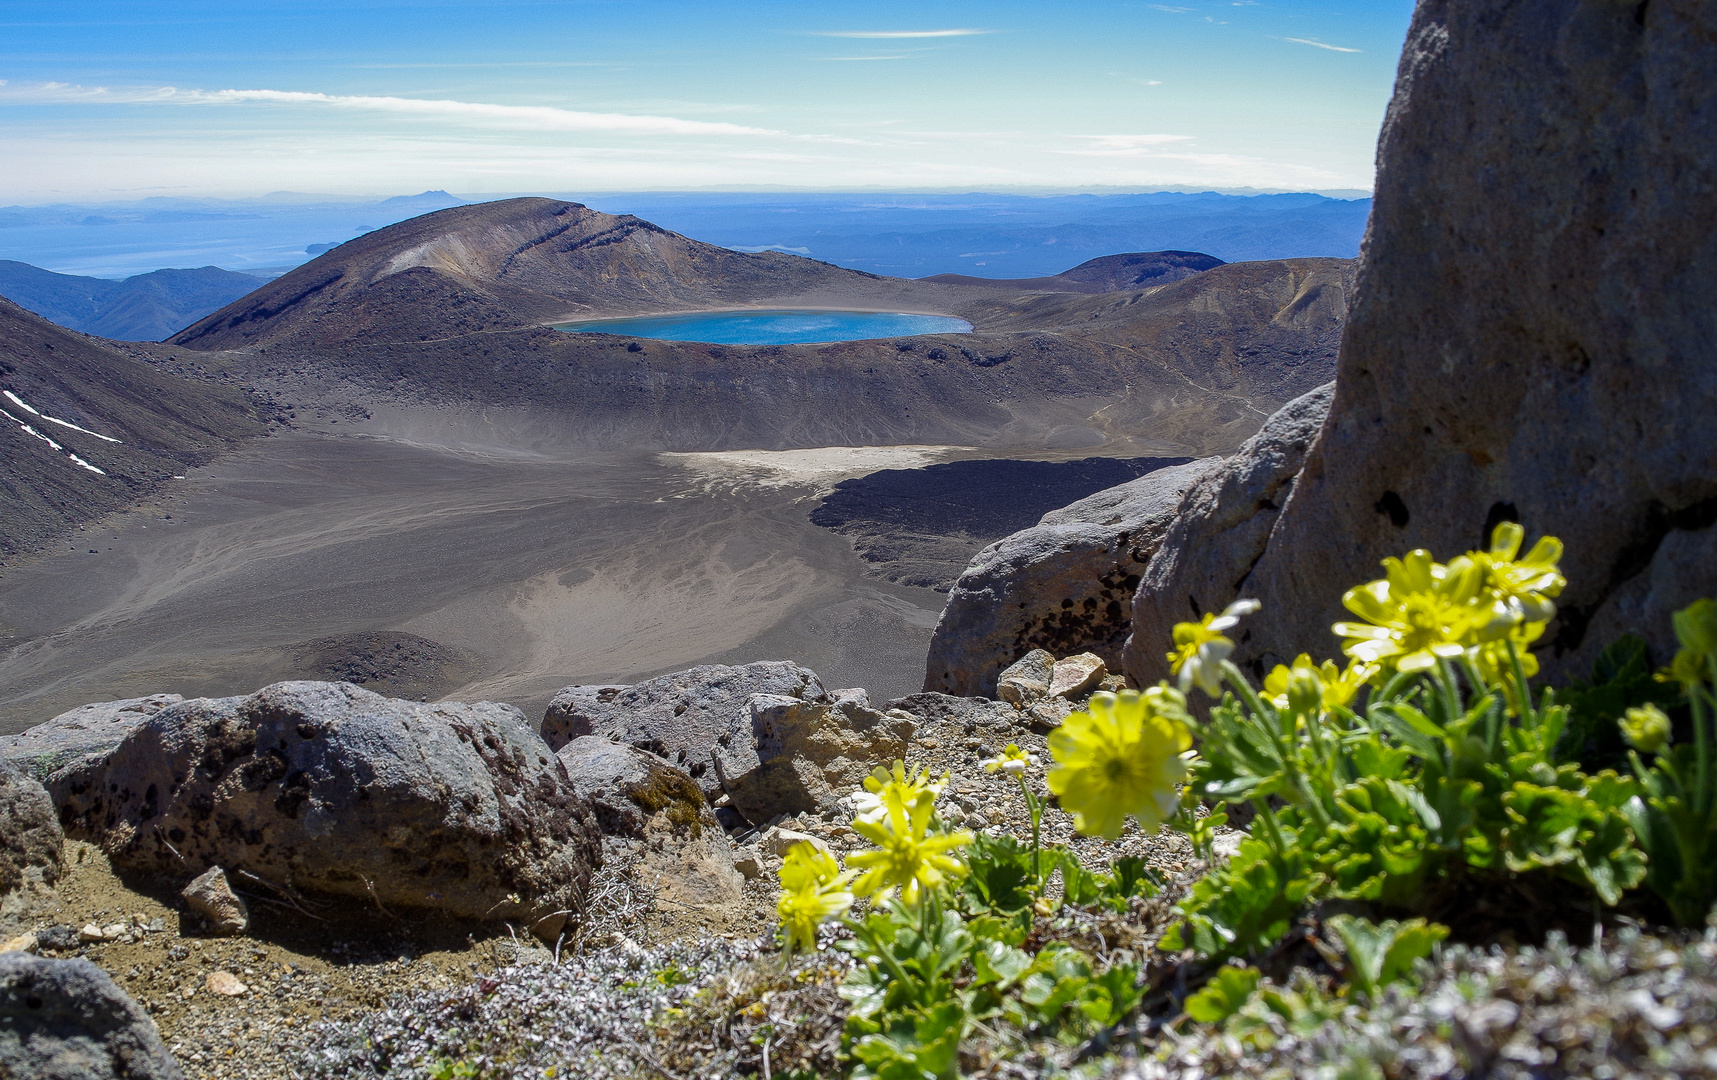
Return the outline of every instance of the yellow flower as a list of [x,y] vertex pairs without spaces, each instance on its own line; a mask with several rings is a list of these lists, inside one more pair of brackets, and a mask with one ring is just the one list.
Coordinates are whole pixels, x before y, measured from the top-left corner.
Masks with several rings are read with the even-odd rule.
[[1524,674],[1529,679],[1539,674],[1539,663],[1537,657],[1527,649],[1544,634],[1545,624],[1540,622],[1522,623],[1504,638],[1484,642],[1470,648],[1467,654],[1488,686],[1501,686],[1513,678],[1512,660],[1508,648],[1510,641],[1514,644]]
[[1379,664],[1350,660],[1348,667],[1333,679],[1328,672],[1335,667],[1333,662],[1325,662],[1323,702],[1325,709],[1348,708],[1359,692],[1381,669]]
[[1220,615],[1206,614],[1198,623],[1177,623],[1172,632],[1175,650],[1167,655],[1172,671],[1178,675],[1181,693],[1188,693],[1194,682],[1209,695],[1215,697],[1221,693],[1221,663],[1233,652],[1234,642],[1223,634],[1238,624],[1241,617],[1258,611],[1262,605],[1257,600],[1243,599],[1230,604]]
[[1648,704],[1642,707],[1627,709],[1619,724],[1623,737],[1633,747],[1643,753],[1655,753],[1669,742],[1671,734],[1671,724],[1669,718],[1657,706]]
[[1484,587],[1505,612],[1511,625],[1523,622],[1546,622],[1555,616],[1556,607],[1550,598],[1558,596],[1567,583],[1557,566],[1563,551],[1562,541],[1552,536],[1540,537],[1524,559],[1516,559],[1526,532],[1520,524],[1504,521],[1493,530],[1490,551],[1471,553],[1470,557],[1485,571]]
[[1336,623],[1332,630],[1344,637],[1343,652],[1363,663],[1377,663],[1402,671],[1424,671],[1434,666],[1437,660],[1461,657],[1468,639],[1488,629],[1497,614],[1478,602],[1484,574],[1482,568],[1470,558],[1458,558],[1446,566],[1433,562],[1429,552],[1421,549],[1409,553],[1404,559],[1385,558],[1386,578],[1347,591],[1342,603],[1365,623]]
[[940,786],[914,789],[905,783],[880,784],[880,815],[855,819],[851,827],[875,845],[875,849],[849,855],[846,863],[862,871],[852,890],[862,897],[899,888],[907,904],[916,902],[923,888],[935,888],[948,878],[964,876],[965,865],[946,853],[974,841],[973,833],[963,831],[951,834],[930,834],[934,802]]
[[1308,654],[1300,654],[1291,665],[1278,665],[1265,677],[1263,696],[1279,710],[1293,709],[1296,713],[1308,713],[1321,710],[1324,706],[1325,689],[1329,682],[1341,678],[1334,662],[1326,661],[1320,666],[1313,664]]
[[846,886],[854,875],[854,871],[841,871],[832,856],[808,841],[801,841],[787,850],[778,876],[783,890],[778,900],[777,908],[789,950],[816,948],[817,928],[824,922],[845,912],[853,903],[854,895]]
[[891,769],[876,766],[863,783],[864,791],[855,793],[852,798],[856,818],[874,820],[885,814],[883,798],[886,789],[895,788],[901,792],[902,801],[908,805],[915,803],[920,793],[929,792],[933,801],[939,798],[949,779],[949,774],[945,772],[941,777],[932,780],[928,767],[920,767],[915,774],[907,770],[902,760],[896,760]]
[[1012,776],[1023,775],[1029,768],[1037,766],[1037,756],[1023,750],[1015,744],[1010,743],[998,757],[984,760],[981,764],[986,772],[1000,771]]
[[1082,834],[1118,837],[1129,814],[1137,818],[1142,830],[1153,830],[1177,810],[1177,787],[1187,776],[1186,752],[1192,743],[1186,720],[1184,695],[1164,684],[1146,691],[1100,692],[1092,695],[1087,711],[1072,713],[1049,737],[1049,747],[1057,765],[1046,777],[1049,788],[1058,796],[1062,807],[1076,814],[1075,826]]

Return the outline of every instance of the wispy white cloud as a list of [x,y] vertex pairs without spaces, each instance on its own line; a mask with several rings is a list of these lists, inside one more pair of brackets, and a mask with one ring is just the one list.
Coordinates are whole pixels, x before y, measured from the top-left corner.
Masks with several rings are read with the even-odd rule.
[[1073,136],[1089,144],[1084,148],[1050,151],[1056,153],[1084,156],[1112,157],[1117,156],[1139,156],[1154,152],[1159,147],[1190,141],[1192,136],[1165,134],[1137,134],[1128,135]]
[[47,104],[123,104],[185,106],[211,106],[256,103],[401,114],[448,122],[501,126],[516,130],[656,135],[731,136],[762,136],[782,133],[730,123],[689,120],[672,117],[578,111],[549,106],[503,105],[452,100],[330,94],[264,89],[199,90],[174,87],[89,87],[60,83],[19,86],[0,82],[0,101],[24,101]]
[[973,28],[956,28],[952,29],[913,31],[811,31],[814,36],[845,38],[887,39],[943,38],[989,34],[995,31]]
[[1289,42],[1303,44],[1330,51],[1342,53],[1362,53],[1361,49],[1339,46],[1322,42],[1315,39],[1290,37],[1281,39]]

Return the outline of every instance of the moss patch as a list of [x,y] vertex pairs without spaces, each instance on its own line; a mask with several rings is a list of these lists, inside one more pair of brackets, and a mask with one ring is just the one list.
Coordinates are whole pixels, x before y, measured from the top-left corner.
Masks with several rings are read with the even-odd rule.
[[649,814],[665,812],[668,820],[678,833],[689,830],[693,838],[701,837],[705,798],[700,788],[688,777],[676,770],[652,768],[647,780],[627,786],[624,792],[631,801]]

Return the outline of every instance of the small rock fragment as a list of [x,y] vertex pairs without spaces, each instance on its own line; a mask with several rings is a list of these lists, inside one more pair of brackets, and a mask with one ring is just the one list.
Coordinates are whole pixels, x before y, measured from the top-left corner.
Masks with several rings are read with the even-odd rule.
[[997,679],[996,697],[1022,708],[1049,694],[1055,659],[1044,649],[1034,649],[1003,671]]
[[1049,697],[1074,698],[1095,690],[1107,674],[1107,668],[1102,658],[1093,653],[1086,652],[1057,661],[1053,668],[1048,690]]
[[27,932],[0,943],[0,953],[9,952],[18,952],[35,953],[39,946],[38,938],[36,932]]
[[1032,729],[1041,733],[1045,733],[1059,726],[1074,710],[1072,705],[1066,698],[1050,698],[1031,706],[1027,711],[1028,722]]
[[78,930],[78,938],[80,942],[92,943],[104,940],[104,934],[102,928],[91,922]]
[[79,935],[76,929],[67,924],[58,924],[38,933],[38,944],[40,948],[60,951],[74,949],[79,943]]
[[760,852],[754,847],[743,847],[734,852],[733,861],[735,869],[743,876],[749,880],[758,879],[764,872],[763,863]]
[[242,933],[248,928],[249,918],[247,906],[232,890],[223,869],[217,866],[201,874],[182,890],[181,895],[191,907],[206,919],[216,934],[225,936]]
[[807,833],[777,827],[773,827],[766,831],[759,840],[758,847],[765,853],[784,858],[787,851],[800,842],[809,842],[828,855],[832,853],[827,844],[821,839]]
[[209,973],[206,980],[206,987],[210,992],[231,997],[241,996],[248,992],[248,988],[235,974],[222,970],[217,970]]

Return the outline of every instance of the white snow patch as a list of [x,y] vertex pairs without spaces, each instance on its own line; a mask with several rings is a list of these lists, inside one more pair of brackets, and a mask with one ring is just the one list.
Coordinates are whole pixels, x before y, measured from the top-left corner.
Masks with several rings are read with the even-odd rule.
[[38,416],[42,419],[69,429],[82,432],[112,443],[122,444],[121,440],[102,434],[61,419],[42,413],[26,402],[13,392],[8,390],[0,393],[17,405],[32,414]]
[[[18,425],[22,431],[47,443],[54,450],[65,454],[74,463],[92,472],[105,476],[105,472],[66,449],[51,437],[38,430],[25,421],[5,410],[0,408],[0,416],[4,416]],[[7,391],[8,398],[13,396]]]

